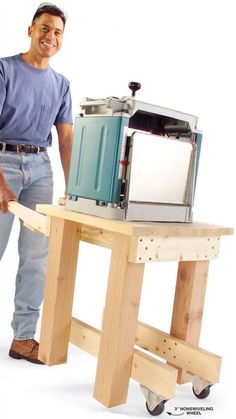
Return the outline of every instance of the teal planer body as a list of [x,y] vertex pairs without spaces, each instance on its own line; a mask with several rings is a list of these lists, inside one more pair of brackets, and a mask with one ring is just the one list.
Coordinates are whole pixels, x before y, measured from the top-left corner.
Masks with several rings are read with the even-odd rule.
[[71,161],[71,165],[68,191],[72,199],[76,199],[80,197],[91,199],[101,202],[114,204],[119,202],[122,180],[119,175],[119,158],[121,154],[122,140],[126,128],[128,124],[128,118],[123,116],[108,116],[92,117],[79,117],[75,119],[74,144]]
[[103,99],[92,99],[86,98],[81,104],[81,113],[75,118],[74,138],[66,203],[66,209],[118,220],[188,222],[192,221],[192,210],[195,191],[201,146],[202,134],[197,128],[197,120],[195,116],[135,100],[135,92],[141,86],[137,83],[131,81],[132,96],[120,98],[111,97]]

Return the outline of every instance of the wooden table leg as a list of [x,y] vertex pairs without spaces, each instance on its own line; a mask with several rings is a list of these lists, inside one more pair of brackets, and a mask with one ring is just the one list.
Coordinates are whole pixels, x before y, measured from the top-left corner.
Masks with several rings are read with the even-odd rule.
[[120,234],[114,234],[106,302],[104,313],[98,362],[94,394],[95,398],[107,407],[115,406],[126,402],[133,355],[139,305],[144,268],[145,264],[136,264],[128,262],[128,258],[130,243],[130,237]]
[[39,359],[48,365],[66,363],[70,331],[74,286],[76,273],[78,250],[80,234],[80,224],[53,217],[52,220],[51,233],[49,247],[48,265],[46,279],[44,304],[43,309],[39,350]]
[[[199,261],[179,262],[179,266],[175,294],[170,335],[188,342],[198,346],[199,342],[205,295],[209,265],[209,261]],[[178,378],[178,383],[181,384],[188,381],[184,370],[179,369]]]

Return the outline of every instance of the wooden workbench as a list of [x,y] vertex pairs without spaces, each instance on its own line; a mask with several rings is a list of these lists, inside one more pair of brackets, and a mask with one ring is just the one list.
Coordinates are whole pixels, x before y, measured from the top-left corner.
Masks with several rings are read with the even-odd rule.
[[[126,402],[130,377],[139,382],[147,400],[147,409],[153,415],[158,415],[163,411],[165,401],[174,396],[176,383],[192,382],[195,395],[200,398],[207,397],[211,385],[219,381],[221,358],[198,347],[209,264],[210,260],[218,257],[221,236],[234,234],[231,228],[200,223],[182,224],[178,223],[142,223],[114,221],[70,211],[61,206],[37,205],[37,213],[13,201],[8,204],[9,210],[20,218],[32,230],[39,231],[49,237],[49,253],[39,351],[39,358],[47,365],[66,363],[69,341],[98,358],[94,397],[106,406],[111,407]],[[112,249],[106,300],[101,331],[72,317],[72,308],[79,244],[80,240]],[[170,334],[137,321],[145,262],[174,261],[179,262]],[[160,361],[149,353],[164,359],[167,363]],[[134,345],[146,350],[134,349]]]
[[[70,341],[98,358],[94,397],[109,408],[126,402],[130,376],[157,395],[166,400],[174,396],[176,384],[188,381],[190,376],[196,376],[211,384],[218,382],[220,369],[221,358],[198,347],[209,263],[210,260],[218,257],[220,240],[221,235],[229,235],[233,233],[232,228],[199,223],[185,224],[120,222],[87,215],[67,210],[63,207],[47,205],[37,205],[37,211],[46,215],[44,227],[42,231],[50,237],[48,266],[46,282],[39,352],[39,358],[48,365],[66,363],[69,340]],[[81,240],[112,249],[106,300],[101,331],[72,317],[72,306],[79,244]],[[178,261],[179,263],[170,334],[137,321],[145,262]],[[149,353],[155,354],[167,361],[167,363],[160,361]],[[134,348],[134,344],[149,351],[144,352]]]

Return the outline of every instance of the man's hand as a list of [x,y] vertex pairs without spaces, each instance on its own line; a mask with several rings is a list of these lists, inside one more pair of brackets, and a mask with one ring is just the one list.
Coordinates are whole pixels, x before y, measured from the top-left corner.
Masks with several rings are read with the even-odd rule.
[[5,180],[0,183],[0,211],[4,213],[8,212],[8,202],[14,200],[12,201],[17,201],[17,199],[15,195]]

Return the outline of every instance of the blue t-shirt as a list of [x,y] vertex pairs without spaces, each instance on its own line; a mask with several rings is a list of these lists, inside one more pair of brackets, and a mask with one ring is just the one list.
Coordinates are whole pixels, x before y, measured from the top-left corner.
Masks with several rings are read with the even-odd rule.
[[47,147],[51,145],[52,140],[51,129],[54,124],[72,124],[71,98],[68,80],[66,78],[55,71],[49,66],[45,69],[38,69],[31,66],[24,62],[19,54],[14,56],[0,59],[0,140],[10,144],[30,144],[38,146]]

